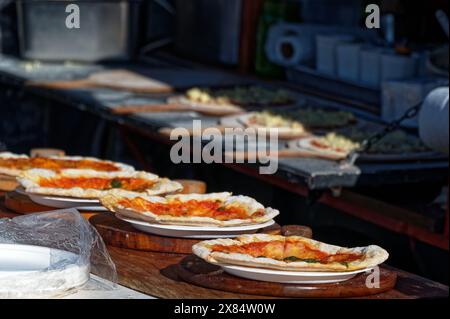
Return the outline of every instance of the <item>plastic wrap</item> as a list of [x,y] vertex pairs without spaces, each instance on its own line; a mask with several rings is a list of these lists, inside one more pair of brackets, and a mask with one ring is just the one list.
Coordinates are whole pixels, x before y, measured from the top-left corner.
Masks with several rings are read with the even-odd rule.
[[82,287],[89,280],[90,271],[112,283],[110,289],[114,289],[117,279],[116,268],[107,251],[102,239],[94,228],[74,209],[64,209],[64,210],[20,216],[12,219],[0,219],[0,298],[46,298],[68,294]]

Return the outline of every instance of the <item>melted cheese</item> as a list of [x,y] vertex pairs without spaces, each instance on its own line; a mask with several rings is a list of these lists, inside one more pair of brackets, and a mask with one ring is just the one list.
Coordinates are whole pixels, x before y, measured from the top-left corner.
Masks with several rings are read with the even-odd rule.
[[140,197],[137,197],[132,199],[126,198],[121,199],[118,203],[124,207],[139,212],[144,212],[149,211],[157,215],[165,215],[177,217],[208,217],[223,221],[225,220],[240,219],[249,219],[264,215],[264,210],[259,210],[251,214],[250,214],[246,208],[238,205],[224,205],[223,201],[213,200],[191,200],[185,201],[173,200],[161,203],[148,201]]
[[78,187],[84,189],[107,190],[117,188],[131,191],[142,192],[152,187],[155,183],[155,181],[143,179],[144,178],[108,178],[86,177],[61,177],[59,178],[41,178],[38,183],[42,187],[58,188],[67,189]]
[[342,253],[330,254],[313,247],[307,242],[295,239],[286,238],[284,241],[280,240],[261,242],[256,242],[232,245],[214,245],[210,247],[213,252],[236,253],[246,254],[256,258],[261,257],[271,258],[288,262],[303,261],[310,263],[321,263],[326,264],[335,262],[346,263],[362,259],[364,257],[360,254],[352,253]]
[[79,160],[61,159],[40,157],[35,157],[31,158],[0,158],[0,167],[3,167],[13,169],[26,170],[36,168],[53,170],[55,171],[63,169],[92,169],[98,171],[105,171],[110,172],[119,171],[118,167],[112,163],[108,163],[103,161],[96,161],[83,159]]

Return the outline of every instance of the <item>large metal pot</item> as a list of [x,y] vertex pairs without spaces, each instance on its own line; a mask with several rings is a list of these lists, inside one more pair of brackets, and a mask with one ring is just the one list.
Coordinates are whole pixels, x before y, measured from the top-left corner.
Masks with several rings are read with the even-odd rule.
[[[95,62],[103,60],[126,60],[132,58],[135,52],[137,40],[139,6],[140,0],[18,0],[17,4],[19,31],[20,52],[22,57],[28,59],[63,61],[69,60],[91,62]],[[74,4],[79,7],[80,28],[68,28],[66,22],[67,16],[74,11],[65,12],[69,4]]]

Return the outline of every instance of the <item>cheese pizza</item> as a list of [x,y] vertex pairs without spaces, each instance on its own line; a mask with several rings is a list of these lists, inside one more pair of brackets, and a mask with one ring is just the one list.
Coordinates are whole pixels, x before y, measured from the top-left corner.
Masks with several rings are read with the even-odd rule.
[[92,170],[104,172],[109,172],[134,171],[134,168],[128,165],[89,157],[71,156],[55,157],[29,157],[26,155],[20,155],[7,152],[2,152],[0,155],[0,174],[3,174],[11,176],[19,176],[23,171],[31,169],[45,169],[57,171],[68,169]]
[[[373,136],[374,132],[357,129],[353,129],[346,132],[331,132],[321,137],[311,137],[299,140],[298,145],[302,148],[320,153],[334,156],[338,158],[345,158],[351,152],[360,148],[364,140]],[[422,153],[430,150],[421,142],[419,138],[408,134],[400,130],[396,130],[388,134],[376,143],[372,144],[370,148],[366,150],[366,154],[387,154],[392,155]]]
[[246,127],[259,128],[265,128],[269,130],[276,130],[280,138],[289,139],[296,138],[304,136],[308,134],[304,126],[299,122],[275,113],[270,112],[266,111],[260,112],[252,112],[245,115],[239,117],[239,121]]
[[70,169],[58,172],[42,169],[33,169],[23,172],[18,179],[19,183],[24,187],[26,192],[37,194],[74,197],[79,198],[98,198],[104,195],[110,190],[114,190],[120,194],[136,193],[150,195],[165,194],[178,191],[182,189],[182,185],[176,182],[158,176],[150,173],[138,171],[128,172],[119,172],[109,173],[90,170],[72,170]]
[[218,264],[229,264],[292,271],[351,271],[361,269],[370,268],[382,263],[388,258],[388,253],[379,246],[371,245],[366,247],[346,248],[327,244],[300,236],[292,236],[288,237],[277,235],[255,234],[239,236],[235,239],[220,239],[204,241],[193,246],[193,253],[208,262]]
[[164,198],[155,196],[144,196],[136,194],[117,194],[114,190],[100,199],[101,203],[110,210],[124,216],[153,223],[185,225],[214,226],[232,226],[256,224],[267,222],[279,214],[277,210],[265,207],[252,198],[245,196],[234,196],[230,193],[192,194],[183,194],[169,195]]

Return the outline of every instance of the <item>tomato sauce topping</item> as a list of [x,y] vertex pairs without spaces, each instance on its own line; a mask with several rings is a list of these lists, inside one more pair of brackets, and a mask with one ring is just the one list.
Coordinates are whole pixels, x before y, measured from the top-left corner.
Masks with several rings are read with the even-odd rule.
[[60,159],[54,158],[35,157],[31,158],[0,158],[0,166],[13,169],[26,170],[35,168],[46,169],[57,171],[63,169],[91,169],[99,171],[105,171],[110,172],[119,171],[119,167],[118,167],[112,163],[110,163],[103,161],[96,161],[84,159],[80,160]]
[[152,187],[155,183],[155,181],[148,180],[140,178],[109,178],[87,177],[78,177],[74,178],[70,177],[62,177],[58,178],[41,178],[38,184],[42,187],[59,188],[68,189],[78,187],[85,189],[108,190],[116,188],[131,191],[142,192]]
[[163,203],[150,202],[140,197],[137,197],[132,199],[124,198],[117,202],[124,207],[140,212],[150,211],[157,215],[166,215],[178,217],[186,216],[193,217],[210,217],[218,220],[245,219],[262,216],[264,215],[264,210],[259,210],[250,215],[249,214],[246,208],[233,205],[224,206],[222,201],[214,200],[189,200],[187,201],[173,200]]
[[310,244],[300,240],[295,240],[287,238],[284,242],[280,240],[256,242],[233,245],[214,245],[209,248],[213,251],[227,253],[236,253],[247,254],[254,257],[264,257],[289,262],[302,261],[310,263],[319,263],[326,264],[335,262],[340,263],[347,263],[362,259],[364,255],[356,253],[342,253],[330,254],[312,247]]
[[327,145],[327,144],[322,142],[318,140],[312,140],[311,143],[311,145],[316,147],[319,148],[326,150],[330,150],[330,149],[337,152],[345,152],[345,150],[339,147]]

